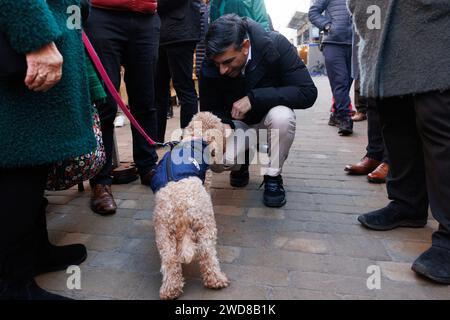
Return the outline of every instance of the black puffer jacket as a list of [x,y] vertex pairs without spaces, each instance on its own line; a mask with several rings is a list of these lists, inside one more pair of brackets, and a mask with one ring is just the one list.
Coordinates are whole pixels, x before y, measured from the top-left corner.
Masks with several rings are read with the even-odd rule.
[[198,42],[200,39],[200,24],[201,16],[200,12],[201,4],[201,0],[158,0],[158,10],[161,20],[161,26],[160,45],[165,45],[182,42]]

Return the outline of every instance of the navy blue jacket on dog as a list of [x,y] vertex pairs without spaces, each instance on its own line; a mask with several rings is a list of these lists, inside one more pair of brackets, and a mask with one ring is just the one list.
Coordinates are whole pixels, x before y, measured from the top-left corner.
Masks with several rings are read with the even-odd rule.
[[204,152],[208,145],[203,140],[197,139],[177,145],[172,151],[166,153],[158,165],[152,180],[151,187],[154,193],[166,186],[171,181],[179,181],[186,178],[193,177],[199,177],[204,183],[206,172],[210,166],[209,157],[210,155],[208,151]]

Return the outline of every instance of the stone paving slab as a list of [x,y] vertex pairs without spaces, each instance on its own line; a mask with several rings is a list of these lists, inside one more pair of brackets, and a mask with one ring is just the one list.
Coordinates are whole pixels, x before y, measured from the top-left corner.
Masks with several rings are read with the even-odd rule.
[[[261,202],[260,177],[256,166],[251,168],[252,175],[249,186],[243,189],[230,188],[227,173],[214,175],[212,194],[218,229],[218,253],[224,270],[232,281],[229,288],[217,291],[203,288],[197,262],[183,267],[186,278],[185,292],[181,299],[299,299],[304,300],[335,299],[339,300],[358,299],[450,299],[450,287],[437,285],[416,276],[410,269],[411,264],[418,255],[429,247],[432,232],[438,227],[432,216],[424,229],[400,229],[387,232],[369,231],[360,226],[356,219],[359,214],[384,206],[388,201],[384,185],[368,183],[365,177],[347,176],[343,169],[346,164],[357,161],[363,156],[367,142],[365,122],[355,124],[355,134],[350,137],[338,137],[336,129],[327,125],[331,95],[327,78],[314,78],[321,94],[312,109],[297,111],[298,129],[293,147],[284,169],[284,177],[288,200],[287,205],[281,209],[265,208]],[[150,190],[136,182],[125,185],[114,185],[113,189],[119,208],[117,214],[111,217],[100,217],[89,210],[89,185],[85,184],[86,192],[80,193],[75,189],[49,194],[48,222],[51,240],[56,244],[83,243],[88,247],[89,258],[81,267],[81,290],[69,290],[66,285],[69,274],[57,272],[38,277],[38,282],[47,289],[82,300],[105,299],[157,299],[161,281],[159,256],[155,244],[152,218],[154,198]],[[117,129],[118,144],[122,161],[132,161],[130,126]],[[368,290],[368,266],[377,266],[381,272],[381,289]],[[177,128],[179,108],[175,108],[176,117],[169,121],[169,128]]]

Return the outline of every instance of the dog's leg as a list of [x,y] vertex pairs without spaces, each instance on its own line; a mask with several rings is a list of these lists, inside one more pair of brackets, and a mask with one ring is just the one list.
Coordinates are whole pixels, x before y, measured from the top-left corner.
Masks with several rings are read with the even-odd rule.
[[160,290],[160,299],[166,300],[175,299],[181,295],[183,291],[184,281],[182,273],[182,266],[180,262],[176,251],[177,249],[177,242],[174,234],[171,234],[167,225],[162,223],[155,225],[156,241],[161,260],[161,270],[163,278]]
[[206,172],[205,178],[204,187],[208,194],[210,194],[210,187],[211,189],[212,179],[213,175],[211,170],[209,168]]
[[221,270],[217,254],[216,247],[217,231],[214,218],[210,211],[204,214],[207,220],[205,225],[198,226],[197,230],[198,254],[200,269],[203,279],[204,286],[208,288],[217,289],[228,287],[229,281],[226,275]]

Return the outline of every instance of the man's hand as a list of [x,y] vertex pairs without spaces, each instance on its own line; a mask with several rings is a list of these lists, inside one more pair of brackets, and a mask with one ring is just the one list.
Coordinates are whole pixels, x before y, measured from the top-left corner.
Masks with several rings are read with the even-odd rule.
[[26,57],[28,69],[25,81],[25,85],[31,90],[36,91],[47,91],[57,84],[60,80],[62,75],[63,58],[53,42],[36,51],[27,54]]
[[232,109],[231,114],[234,119],[240,120],[244,119],[247,112],[251,110],[252,107],[249,99],[247,96],[239,100],[234,103]]

